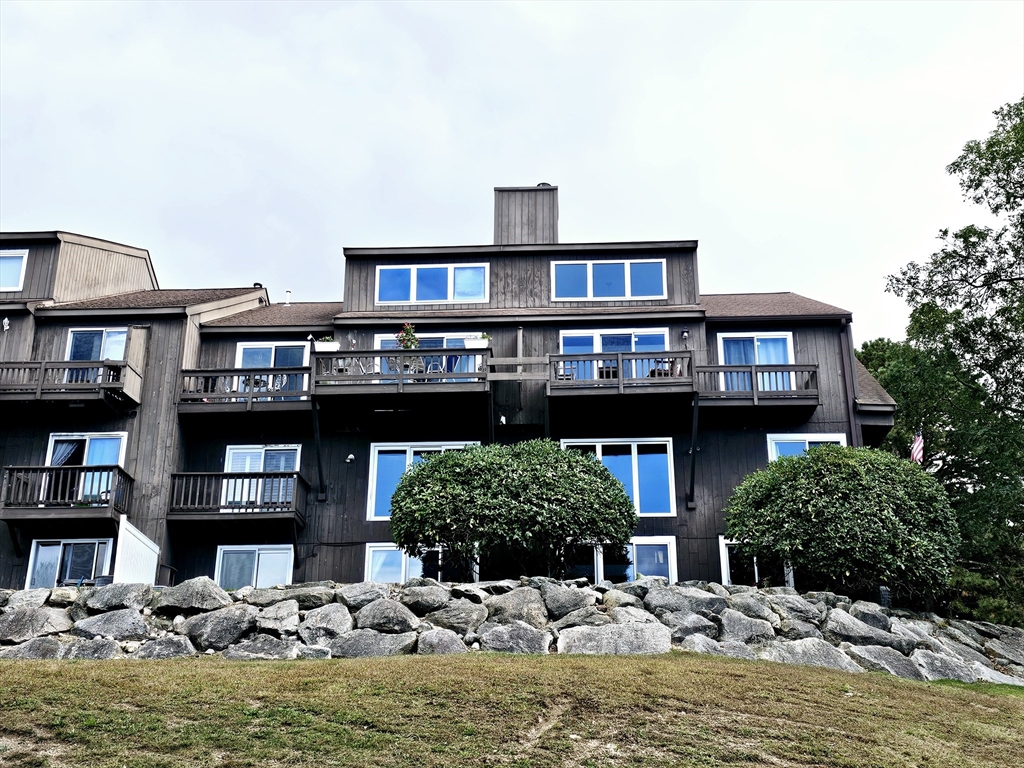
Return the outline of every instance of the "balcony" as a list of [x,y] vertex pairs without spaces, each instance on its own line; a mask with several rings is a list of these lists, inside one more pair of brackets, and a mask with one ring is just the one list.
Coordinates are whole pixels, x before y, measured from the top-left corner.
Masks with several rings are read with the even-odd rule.
[[340,394],[475,392],[486,392],[488,388],[488,361],[490,357],[490,349],[469,350],[465,348],[449,348],[407,350],[356,350],[345,353],[314,355],[314,389],[317,396]]
[[0,400],[80,401],[85,400],[104,400],[114,405],[134,407],[141,403],[142,375],[137,364],[123,360],[98,360],[94,361],[28,361],[0,362]]
[[217,411],[290,410],[309,408],[311,368],[307,367],[246,368],[185,370],[181,373],[179,391],[179,411],[212,412]]
[[818,376],[818,365],[803,365],[697,366],[695,372],[695,388],[699,391],[701,405],[757,405],[807,406],[816,407],[819,403]]
[[693,392],[692,354],[688,351],[663,351],[659,352],[628,352],[591,354],[549,355],[547,391],[552,396],[575,394],[679,393]]
[[298,472],[220,473],[176,473],[171,475],[171,495],[168,519],[174,521],[197,521],[236,522],[266,520],[286,520],[304,528],[309,484]]
[[121,514],[129,515],[134,479],[118,466],[70,466],[50,467],[28,466],[10,466],[4,468],[0,497],[0,519],[10,522],[32,520],[118,519]]

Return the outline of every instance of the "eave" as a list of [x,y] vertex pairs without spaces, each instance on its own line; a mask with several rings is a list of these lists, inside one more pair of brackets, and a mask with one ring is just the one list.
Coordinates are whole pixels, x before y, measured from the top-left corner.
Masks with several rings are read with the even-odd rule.
[[652,241],[600,243],[546,244],[517,244],[413,247],[346,247],[342,249],[346,258],[423,256],[460,255],[468,256],[507,253],[564,253],[597,252],[664,251],[693,250],[697,248],[698,240],[682,240],[680,241]]

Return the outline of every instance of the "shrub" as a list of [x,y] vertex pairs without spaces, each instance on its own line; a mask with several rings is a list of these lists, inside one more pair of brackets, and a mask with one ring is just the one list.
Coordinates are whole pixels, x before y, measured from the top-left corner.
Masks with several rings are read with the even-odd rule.
[[391,501],[391,528],[395,542],[409,555],[421,557],[429,550],[441,546],[446,562],[460,567],[496,556],[513,558],[525,574],[531,568],[544,568],[549,575],[562,576],[575,548],[600,544],[621,547],[627,543],[638,521],[632,504],[620,482],[592,455],[564,449],[551,440],[535,440],[509,445],[470,446],[463,450],[442,452],[412,466],[401,479]]
[[805,455],[779,458],[765,469],[751,474],[737,487],[727,507],[727,532],[746,554],[780,556],[794,567],[803,584],[858,593],[884,584],[901,597],[931,597],[948,585],[960,541],[958,529],[943,487],[916,464],[875,449],[826,446],[811,448]]

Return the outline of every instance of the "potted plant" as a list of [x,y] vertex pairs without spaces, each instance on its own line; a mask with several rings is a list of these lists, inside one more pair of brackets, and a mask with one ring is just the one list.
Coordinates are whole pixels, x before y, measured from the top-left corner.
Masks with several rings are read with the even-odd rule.
[[400,349],[411,350],[419,347],[419,340],[415,333],[415,327],[409,323],[405,323],[400,331],[394,335]]
[[335,340],[332,334],[313,341],[314,350],[318,353],[336,353],[340,351],[340,342]]
[[464,340],[465,347],[471,349],[480,349],[487,348],[490,344],[491,336],[485,332],[474,337],[466,337]]

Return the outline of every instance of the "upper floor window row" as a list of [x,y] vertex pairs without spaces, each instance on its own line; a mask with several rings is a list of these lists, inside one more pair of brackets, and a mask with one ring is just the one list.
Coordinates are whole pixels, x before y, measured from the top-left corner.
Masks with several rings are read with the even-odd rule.
[[27,263],[28,249],[21,250],[0,250],[0,291],[19,291],[23,290],[25,272]]
[[667,264],[663,258],[649,260],[552,262],[552,301],[589,300],[658,299],[667,298],[665,273]]
[[489,301],[489,264],[458,264],[440,265],[433,264],[408,266],[378,266],[376,273],[376,304],[411,303],[481,303]]

